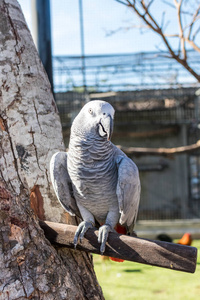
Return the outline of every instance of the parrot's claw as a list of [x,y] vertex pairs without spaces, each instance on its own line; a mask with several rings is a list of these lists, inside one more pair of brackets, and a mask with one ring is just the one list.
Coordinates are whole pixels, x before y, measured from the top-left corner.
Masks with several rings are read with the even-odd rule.
[[113,231],[110,225],[106,225],[106,224],[104,225],[99,228],[98,241],[101,244],[100,249],[101,255],[102,253],[102,256],[105,251],[106,243],[108,238],[109,232]]
[[82,221],[78,226],[78,227],[75,233],[74,240],[74,246],[75,250],[78,242],[79,237],[80,238],[80,242],[82,242],[82,240],[84,236],[84,235],[88,229],[94,227],[94,224],[92,222],[88,221]]

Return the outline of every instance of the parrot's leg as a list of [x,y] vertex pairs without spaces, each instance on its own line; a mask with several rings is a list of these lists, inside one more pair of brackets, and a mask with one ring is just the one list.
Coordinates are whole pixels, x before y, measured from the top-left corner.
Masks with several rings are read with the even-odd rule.
[[106,244],[108,237],[109,232],[112,231],[113,231],[113,230],[110,225],[104,224],[106,225],[102,225],[99,229],[98,240],[99,243],[101,243],[100,249],[101,255],[102,253],[102,256],[105,251]]
[[83,221],[79,224],[77,229],[75,233],[74,240],[74,247],[76,248],[78,241],[79,237],[81,242],[84,236],[84,235],[89,228],[93,228],[95,225],[95,221],[93,215],[85,208],[79,203],[77,203],[78,207],[82,217]]
[[94,223],[86,221],[82,221],[79,225],[75,233],[74,240],[74,247],[76,248],[78,242],[78,238],[80,238],[80,242],[82,242],[82,240],[84,236],[84,235],[89,228],[93,228],[94,227]]
[[117,223],[119,219],[119,214],[118,207],[117,209],[110,211],[109,211],[107,215],[105,224],[103,225],[99,228],[98,241],[101,244],[100,249],[102,256],[105,251],[106,243],[108,238],[109,232],[114,231],[115,231],[114,228]]

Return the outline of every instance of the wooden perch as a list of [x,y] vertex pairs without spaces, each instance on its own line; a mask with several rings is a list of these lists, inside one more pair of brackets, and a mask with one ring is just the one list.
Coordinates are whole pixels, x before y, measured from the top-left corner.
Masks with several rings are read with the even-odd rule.
[[[195,247],[187,246],[165,242],[144,239],[122,235],[113,232],[109,234],[109,237],[104,255],[144,264],[177,270],[185,272],[193,273],[195,272],[197,256],[197,250]],[[63,245],[69,248],[74,248],[73,239],[77,228],[76,226],[57,223],[40,221],[40,225],[44,232],[46,237],[51,243]],[[77,246],[77,250],[100,254],[100,245],[97,239],[98,233],[98,229],[89,229],[86,233],[82,243],[79,242]]]
[[133,147],[125,147],[118,145],[118,149],[119,148],[125,153],[128,155],[134,154],[135,155],[159,155],[168,156],[178,154],[183,154],[187,153],[200,149],[200,140],[198,140],[195,144],[191,144],[191,145],[177,147],[171,148],[151,148]]

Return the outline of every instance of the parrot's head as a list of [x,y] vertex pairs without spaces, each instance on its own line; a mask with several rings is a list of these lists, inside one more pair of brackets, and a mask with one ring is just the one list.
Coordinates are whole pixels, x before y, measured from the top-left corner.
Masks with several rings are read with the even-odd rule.
[[99,137],[105,139],[110,140],[113,130],[114,112],[115,114],[114,108],[107,102],[99,100],[93,100],[84,105],[84,106],[74,120],[72,126],[72,130],[75,134],[79,134],[84,137],[87,138],[91,137],[92,138]]

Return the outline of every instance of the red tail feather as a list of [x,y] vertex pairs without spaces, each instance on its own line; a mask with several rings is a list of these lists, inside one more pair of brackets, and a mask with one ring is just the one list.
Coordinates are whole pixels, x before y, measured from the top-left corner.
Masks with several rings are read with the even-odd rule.
[[124,262],[124,260],[122,259],[112,257],[108,257],[113,261],[118,262]]
[[119,224],[118,223],[115,227],[115,230],[120,234],[126,234],[127,232],[126,227],[123,226]]
[[[119,224],[118,223],[115,227],[115,230],[120,234],[126,234],[127,232],[126,228],[123,226]],[[111,260],[117,262],[124,262],[124,260],[122,259],[110,257]]]

